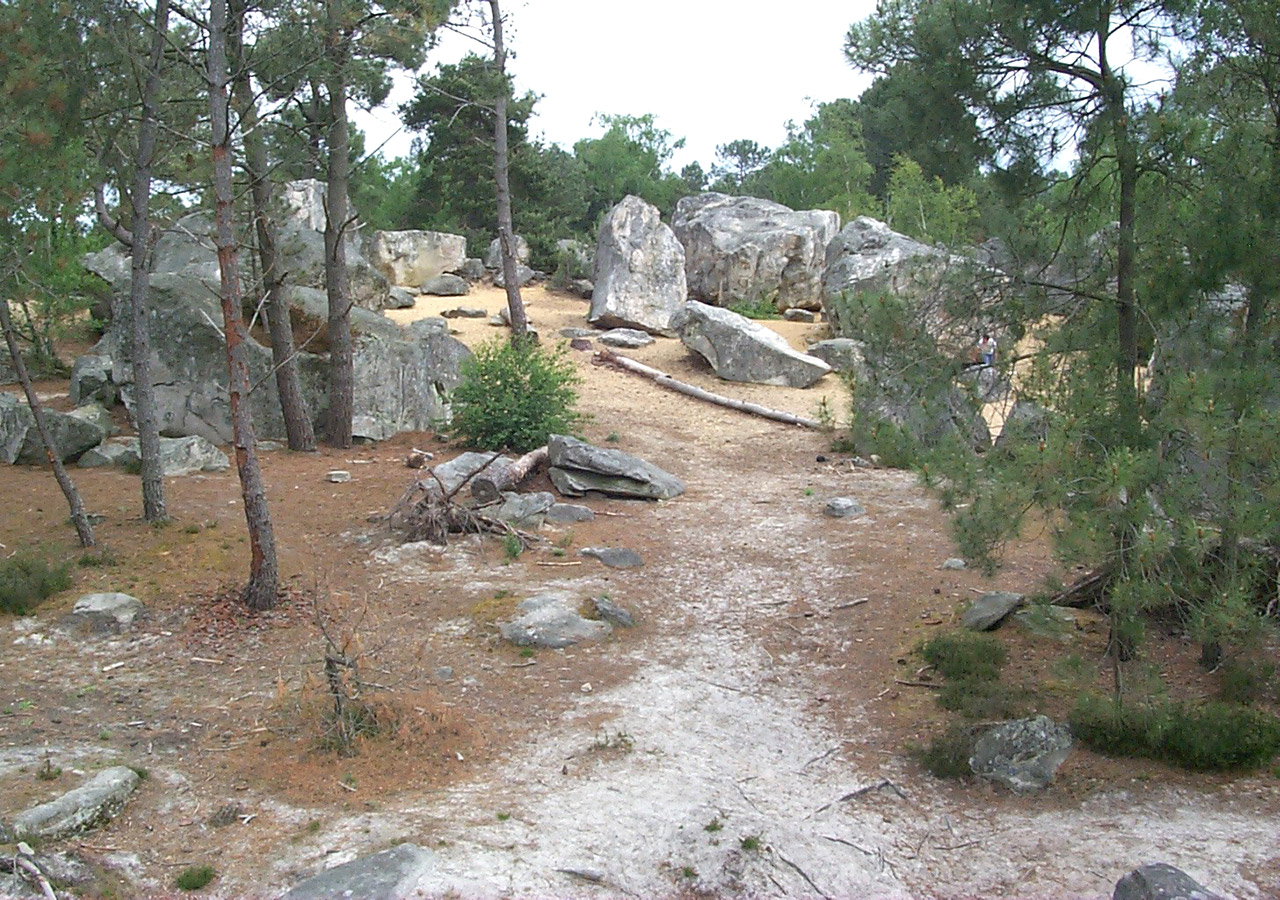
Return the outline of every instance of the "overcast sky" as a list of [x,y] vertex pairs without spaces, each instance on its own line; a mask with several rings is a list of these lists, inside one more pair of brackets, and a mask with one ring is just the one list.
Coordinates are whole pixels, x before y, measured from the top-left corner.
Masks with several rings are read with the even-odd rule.
[[[804,121],[814,102],[859,95],[871,79],[850,69],[841,49],[849,24],[874,12],[874,0],[794,0],[790,3],[743,0],[643,0],[631,4],[604,0],[507,0],[503,5],[517,90],[541,94],[532,123],[533,132],[568,149],[581,137],[597,136],[603,129],[590,125],[594,114],[656,115],[658,125],[687,143],[674,159],[674,169],[696,159],[708,170],[715,160],[715,145],[746,137],[771,148],[783,141],[787,120]],[[409,87],[401,85],[389,106],[372,117],[361,114],[355,120],[368,134],[367,146],[374,149],[400,126],[394,107],[409,95]],[[480,45],[449,34],[433,54],[432,62],[453,61]],[[402,132],[391,138],[382,152],[390,158],[408,153],[411,135]]]

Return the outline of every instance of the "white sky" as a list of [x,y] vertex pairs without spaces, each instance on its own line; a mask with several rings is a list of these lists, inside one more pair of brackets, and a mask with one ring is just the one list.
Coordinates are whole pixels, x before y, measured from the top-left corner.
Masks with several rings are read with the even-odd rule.
[[[672,162],[676,170],[695,159],[709,170],[715,159],[715,146],[743,137],[773,148],[783,141],[787,120],[806,120],[814,102],[857,96],[872,80],[847,65],[841,47],[850,24],[873,13],[875,0],[793,0],[791,4],[753,0],[643,0],[627,3],[610,0],[507,0],[503,6],[509,49],[515,56],[508,62],[518,90],[540,93],[531,132],[570,150],[576,140],[603,132],[590,124],[595,113],[639,115],[653,113],[659,127],[687,140]],[[354,117],[367,136],[366,146],[373,150],[399,128],[395,107],[412,93],[403,82],[385,109]],[[455,61],[470,49],[485,52],[479,45],[454,35],[445,35],[430,64]],[[387,158],[408,154],[411,135],[402,132],[391,137],[382,152]]]

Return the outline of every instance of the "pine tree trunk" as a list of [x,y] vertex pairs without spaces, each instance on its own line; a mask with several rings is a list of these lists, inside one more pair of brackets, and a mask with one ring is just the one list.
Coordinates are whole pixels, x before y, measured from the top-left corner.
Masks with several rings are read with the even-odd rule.
[[92,528],[77,490],[68,475],[56,450],[45,421],[42,408],[33,387],[13,327],[7,298],[0,297],[0,324],[17,376],[26,396],[37,429],[56,479],[69,505],[71,520],[82,548],[96,545]]
[[507,86],[500,0],[489,0],[492,19],[495,61],[499,76],[499,91],[495,101],[495,176],[497,200],[498,232],[501,260],[513,340],[523,339],[529,331],[527,316],[520,292],[517,273],[517,251],[515,242],[509,176],[507,121]]
[[272,185],[265,142],[260,130],[257,106],[253,94],[243,40],[247,0],[231,0],[231,27],[227,37],[234,76],[233,95],[239,113],[245,151],[244,167],[249,179],[258,249],[277,390],[290,451],[310,451],[315,449],[315,437],[310,415],[300,384],[291,324],[278,248],[278,230],[271,215]]
[[157,0],[147,72],[142,94],[142,118],[139,125],[134,184],[132,194],[130,325],[131,356],[134,376],[134,415],[139,441],[144,519],[149,522],[160,522],[167,518],[159,443],[159,430],[151,367],[150,335],[148,317],[152,238],[149,214],[152,174],[159,117],[157,98],[166,43],[169,8],[169,0]]
[[327,19],[326,54],[330,68],[326,85],[330,105],[325,241],[326,287],[328,302],[329,378],[325,441],[331,446],[345,448],[352,445],[353,390],[353,349],[349,315],[352,304],[343,236],[349,223],[349,147],[346,74],[347,54],[341,19],[341,3],[337,0],[326,0]]
[[255,447],[255,437],[249,407],[250,378],[246,349],[248,335],[242,313],[242,298],[234,231],[234,195],[232,172],[226,49],[226,0],[210,0],[208,67],[216,213],[215,237],[221,280],[221,298],[229,379],[228,384],[235,456],[241,485],[251,553],[250,579],[242,598],[251,609],[265,610],[275,606],[278,593],[278,570],[273,530]]

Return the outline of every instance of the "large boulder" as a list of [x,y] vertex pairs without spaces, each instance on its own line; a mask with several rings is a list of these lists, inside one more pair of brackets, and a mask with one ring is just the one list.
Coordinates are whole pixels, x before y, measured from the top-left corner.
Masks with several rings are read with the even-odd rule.
[[580,496],[591,491],[622,497],[644,499],[670,499],[684,493],[684,485],[678,478],[644,460],[619,450],[599,448],[570,436],[552,435],[548,442],[548,460],[550,477],[557,490],[568,496]]
[[717,193],[706,193],[679,200],[671,226],[684,248],[687,284],[690,298],[719,306],[757,302],[765,298],[780,310],[799,308],[814,310],[821,308],[822,284],[826,247],[839,231],[839,214],[825,210],[794,211],[784,205],[752,197],[734,197]]
[[[46,461],[45,448],[29,407],[7,392],[0,392],[0,463],[39,464]],[[106,438],[106,431],[93,421],[44,408],[45,423],[60,461],[75,459]]]
[[[198,472],[211,472],[224,471],[230,468],[230,461],[227,455],[203,437],[193,435],[179,438],[160,438],[159,445],[162,474],[167,477],[188,475]],[[108,466],[130,467],[140,465],[140,447],[138,437],[124,437],[107,441],[88,451],[79,459],[79,466],[86,468]]]
[[782,336],[768,328],[735,312],[696,301],[689,301],[672,320],[671,325],[686,346],[706,359],[720,377],[726,380],[804,388],[812,384],[831,371],[831,367],[821,360],[794,350]]
[[1068,727],[1057,724],[1044,715],[1033,718],[1009,721],[993,726],[982,734],[975,743],[969,763],[975,774],[1004,784],[1016,792],[1033,792],[1046,788],[1069,754],[1074,743]]
[[657,208],[635,196],[627,196],[608,213],[600,228],[596,247],[592,297],[588,318],[591,323],[603,328],[624,327],[637,328],[665,336],[674,336],[671,320],[687,299],[684,251],[672,230],[662,222]]
[[435,277],[455,270],[466,261],[466,237],[459,235],[431,231],[407,230],[403,231],[377,231],[373,233],[369,249],[370,262],[393,285],[415,287]]
[[[176,274],[157,274],[152,277],[150,317],[153,373],[159,426],[163,436],[199,435],[219,445],[231,441],[225,354],[216,284]],[[459,363],[469,352],[460,342],[436,330],[406,329],[378,314],[353,308],[350,319],[354,338],[354,435],[379,440],[401,431],[429,429],[449,416],[446,394],[459,382]],[[282,438],[285,433],[276,391],[270,389],[272,365],[270,350],[252,338],[244,343],[252,383],[265,385],[251,394],[248,402],[259,438]],[[125,316],[117,316],[90,355],[107,359],[112,388],[132,411],[133,403],[133,374]],[[311,347],[325,347],[326,301],[322,291],[293,287],[288,294],[296,331],[316,335]],[[316,353],[298,352],[297,359],[303,394],[318,421],[326,405],[328,372],[326,359]],[[127,296],[116,300],[120,307],[127,303]]]

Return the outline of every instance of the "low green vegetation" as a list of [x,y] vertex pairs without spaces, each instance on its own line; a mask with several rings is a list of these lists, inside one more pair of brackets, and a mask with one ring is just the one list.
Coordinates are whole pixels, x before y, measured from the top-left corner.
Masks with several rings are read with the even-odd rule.
[[42,601],[71,586],[70,567],[66,561],[55,563],[40,554],[22,551],[0,562],[0,612],[12,615],[27,615]]
[[946,730],[930,739],[927,743],[908,745],[907,754],[933,776],[939,778],[962,778],[972,774],[969,762],[976,738],[972,727],[953,722]]
[[545,444],[551,433],[572,433],[583,417],[575,409],[580,377],[563,349],[548,350],[527,339],[514,342],[498,338],[479,345],[471,358],[463,362],[461,369],[462,380],[451,396],[453,414],[451,435],[469,445],[488,450],[528,451]]
[[214,879],[216,872],[210,865],[185,868],[176,878],[175,885],[178,889],[185,891],[197,891],[205,887]]
[[780,319],[781,315],[778,311],[773,300],[767,297],[762,296],[751,300],[742,300],[729,305],[730,310],[749,319],[760,320],[771,320]]

